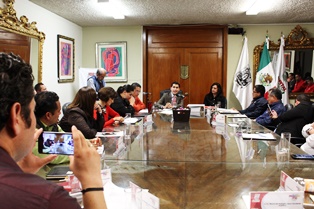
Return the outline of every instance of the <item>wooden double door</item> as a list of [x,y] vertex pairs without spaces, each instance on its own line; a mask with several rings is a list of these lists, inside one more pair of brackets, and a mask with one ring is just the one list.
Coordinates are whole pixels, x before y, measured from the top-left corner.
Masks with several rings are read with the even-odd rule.
[[144,59],[144,81],[143,90],[151,93],[151,101],[158,101],[160,97],[160,90],[169,89],[172,82],[175,81],[179,82],[182,90],[185,97],[184,104],[196,104],[203,103],[204,96],[207,94],[212,83],[219,82],[224,88],[225,93],[226,79],[226,26],[182,26],[178,27],[144,27],[146,40],[144,44],[145,48]]

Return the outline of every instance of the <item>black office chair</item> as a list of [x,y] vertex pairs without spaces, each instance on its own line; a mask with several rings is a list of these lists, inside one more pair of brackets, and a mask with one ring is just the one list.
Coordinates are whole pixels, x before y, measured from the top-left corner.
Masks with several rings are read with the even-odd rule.
[[68,106],[71,102],[67,102],[63,104],[62,109],[63,114],[65,114],[66,111]]
[[286,111],[288,111],[294,108],[295,107],[291,104],[289,103],[284,106]]
[[[161,91],[160,92],[160,99],[162,97],[164,93],[168,93],[172,91],[170,89],[166,89]],[[183,93],[181,89],[178,93],[179,94],[183,95]]]

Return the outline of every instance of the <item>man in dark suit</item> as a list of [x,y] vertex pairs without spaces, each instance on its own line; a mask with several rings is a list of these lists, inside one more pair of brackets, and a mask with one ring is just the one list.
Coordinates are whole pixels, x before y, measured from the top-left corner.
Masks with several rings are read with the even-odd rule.
[[246,109],[238,111],[242,114],[244,114],[248,117],[254,119],[263,114],[267,107],[267,100],[264,98],[265,88],[263,85],[255,85],[255,87],[253,89],[253,99],[250,105]]
[[183,96],[178,94],[180,90],[180,84],[177,82],[172,82],[170,89],[170,92],[166,93],[164,93],[157,103],[158,107],[167,108],[183,107]]
[[[276,111],[272,109],[272,116],[271,116],[273,120],[276,124],[279,124],[275,131],[279,135],[283,132],[290,132],[292,137],[302,137],[302,130],[303,126],[307,124],[312,122],[313,118],[313,113],[312,106],[310,100],[310,98],[304,94],[301,94],[297,96],[295,104],[295,108],[292,109],[278,116]],[[290,142],[294,143],[293,141]]]

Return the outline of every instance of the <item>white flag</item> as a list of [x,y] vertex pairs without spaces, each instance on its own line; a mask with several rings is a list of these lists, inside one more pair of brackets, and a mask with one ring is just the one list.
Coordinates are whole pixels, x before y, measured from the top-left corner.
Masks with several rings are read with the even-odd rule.
[[[276,87],[275,77],[273,68],[272,64],[270,60],[270,56],[267,47],[268,39],[266,39],[266,41],[264,45],[258,69],[256,76],[256,80],[255,84],[258,85],[263,85],[265,88],[266,92],[268,92],[268,90],[274,87]],[[267,95],[269,94],[265,94],[265,97],[269,96]]]
[[282,101],[284,105],[288,104],[289,103],[288,94],[288,87],[287,78],[285,70],[285,66],[284,49],[285,44],[284,39],[285,38],[281,37],[281,42],[279,50],[278,58],[277,58],[275,74],[276,74],[276,80],[277,88],[279,88],[281,90],[282,94]]
[[233,91],[235,95],[239,101],[243,109],[247,108],[250,104],[253,98],[252,97],[252,79],[250,70],[249,59],[248,47],[247,43],[247,39],[245,36],[242,50],[238,64],[235,74],[234,79]]

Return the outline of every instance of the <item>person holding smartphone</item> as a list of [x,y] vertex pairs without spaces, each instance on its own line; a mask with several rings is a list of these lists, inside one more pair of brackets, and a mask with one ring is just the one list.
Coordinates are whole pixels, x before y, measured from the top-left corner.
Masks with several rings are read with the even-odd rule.
[[302,128],[307,124],[313,121],[313,111],[310,99],[307,95],[303,94],[299,94],[296,99],[295,106],[295,107],[290,110],[285,112],[279,116],[278,115],[276,111],[277,110],[272,110],[272,116],[271,116],[274,123],[278,125],[275,131],[278,135],[279,135],[284,132],[290,132],[292,137],[299,137],[297,138],[293,138],[291,139],[291,143],[295,144],[304,143],[304,141],[301,141],[300,136],[302,139]]
[[[263,114],[256,118],[256,122],[264,126],[276,126],[276,123],[273,122],[271,116],[271,111],[274,110],[276,111],[278,115],[280,115],[285,112],[285,108],[281,100],[282,98],[282,94],[281,90],[277,88],[272,88],[274,89],[270,89],[269,92],[267,100],[269,105],[269,108],[266,109]],[[269,109],[270,107],[270,111]]]
[[[38,137],[42,131],[42,128],[36,131],[36,120],[34,112],[35,107],[32,68],[19,57],[12,54],[0,53],[0,96],[1,100],[0,117],[0,194],[1,208],[47,209],[58,209],[62,208],[73,209],[82,209],[74,197],[73,199],[63,187],[48,181],[34,174],[43,166],[53,160],[56,156],[51,154],[44,158],[39,158],[32,154],[32,149]],[[82,186],[83,200],[85,209],[107,209],[104,197],[102,181],[100,173],[100,157],[95,148],[89,146],[83,135],[77,128],[73,126],[72,130],[74,141],[74,154],[73,159],[70,164],[70,168],[74,174],[80,181]]]

